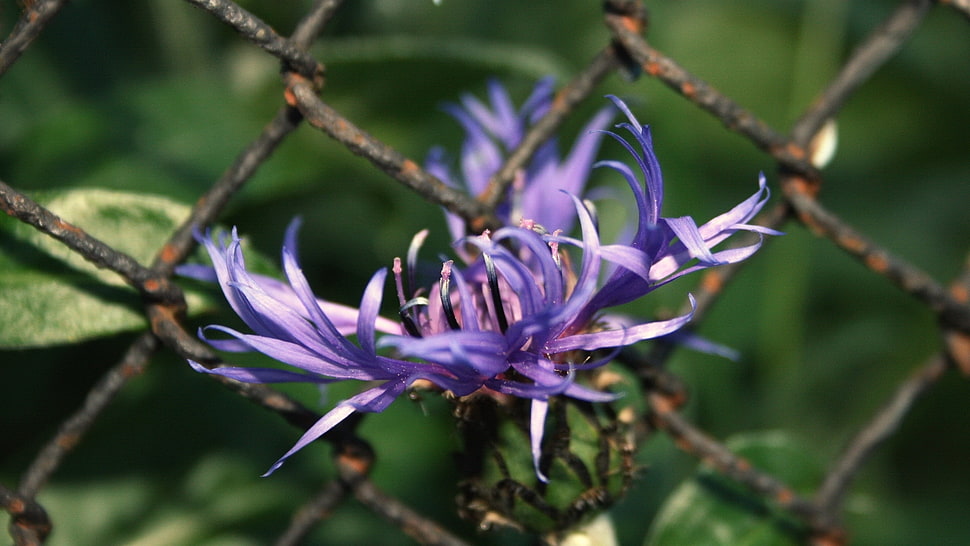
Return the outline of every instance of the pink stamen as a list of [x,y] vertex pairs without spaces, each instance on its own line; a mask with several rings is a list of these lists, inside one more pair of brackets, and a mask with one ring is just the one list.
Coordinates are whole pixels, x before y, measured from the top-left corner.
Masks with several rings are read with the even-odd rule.
[[406,299],[404,291],[403,280],[402,275],[403,271],[401,259],[398,257],[394,257],[392,271],[394,275],[397,294],[399,301],[399,305],[403,307],[406,303]]
[[[561,271],[562,266],[561,261],[561,257],[559,251],[559,244],[557,240],[553,239],[548,242],[550,248],[552,253],[552,257],[557,266]],[[552,233],[553,237],[557,237],[561,235],[562,231],[561,229],[557,229]]]
[[453,330],[460,330],[460,324],[457,318],[451,301],[450,290],[450,280],[453,262],[451,259],[442,264],[441,277],[439,283],[439,295],[441,302],[443,312],[450,326]]

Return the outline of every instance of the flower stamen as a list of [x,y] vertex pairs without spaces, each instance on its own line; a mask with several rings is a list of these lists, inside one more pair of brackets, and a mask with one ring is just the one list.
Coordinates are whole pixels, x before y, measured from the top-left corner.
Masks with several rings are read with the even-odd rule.
[[418,324],[412,315],[411,310],[417,306],[429,306],[429,300],[425,297],[415,297],[401,306],[399,310],[399,315],[407,332],[414,337],[423,337]]
[[442,310],[445,315],[449,325],[452,330],[460,330],[461,326],[457,319],[451,300],[450,293],[450,282],[453,260],[447,260],[442,266],[441,275],[439,283],[439,294],[442,306]]
[[415,274],[417,267],[417,256],[420,249],[428,236],[429,230],[425,229],[415,234],[409,246],[407,255],[408,279],[408,284],[407,288],[412,291],[416,285]]
[[[559,242],[554,239],[548,241],[548,246],[550,247],[551,255],[556,266],[562,273],[562,267],[561,254],[559,250]],[[553,237],[557,237],[562,234],[562,230],[556,229],[552,234]]]
[[396,291],[401,309],[403,311],[407,300],[405,294],[405,288],[404,288],[402,275],[403,271],[400,257],[395,257],[393,261],[392,273],[394,275]]
[[488,253],[483,253],[483,257],[489,290],[495,312],[497,323],[502,334],[506,333],[509,325],[504,309],[501,296],[497,273],[494,262]]

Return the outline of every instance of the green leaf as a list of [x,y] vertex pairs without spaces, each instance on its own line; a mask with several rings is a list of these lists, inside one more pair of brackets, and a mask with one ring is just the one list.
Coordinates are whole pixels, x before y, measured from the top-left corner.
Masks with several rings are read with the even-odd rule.
[[[97,268],[59,242],[28,225],[7,216],[1,216],[0,224],[0,348],[29,348],[65,344],[147,327],[139,295],[114,272]],[[177,226],[188,217],[191,207],[160,196],[90,188],[55,191],[35,196],[36,200],[64,219],[114,248],[132,256],[141,263],[147,264]],[[213,308],[213,299],[197,291],[188,291],[186,295],[190,311],[198,312]]]
[[286,482],[257,481],[258,470],[247,462],[221,453],[205,455],[176,480],[170,480],[163,488],[143,475],[111,475],[98,480],[83,480],[51,485],[44,491],[44,504],[51,514],[71,514],[75,517],[57,519],[57,526],[49,541],[50,546],[77,544],[162,544],[253,545],[265,543],[252,537],[263,523],[260,518],[280,506],[286,506],[296,492],[288,489]]
[[[659,546],[688,544],[695,545],[794,546],[804,542],[804,529],[800,523],[762,497],[752,493],[740,485],[724,477],[705,465],[698,471],[696,476],[679,486],[669,497],[661,509],[645,542],[645,546]],[[797,491],[810,491],[821,478],[823,470],[811,451],[783,432],[774,431],[734,436],[726,442],[729,449],[752,464],[756,468],[781,480]]]

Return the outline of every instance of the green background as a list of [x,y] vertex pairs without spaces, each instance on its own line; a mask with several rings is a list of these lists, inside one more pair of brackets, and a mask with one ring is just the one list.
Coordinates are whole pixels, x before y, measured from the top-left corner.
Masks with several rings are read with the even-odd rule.
[[[157,195],[190,206],[277,111],[282,99],[277,62],[198,9],[179,2],[81,2],[70,3],[0,82],[0,179],[26,192],[96,188]],[[737,364],[681,350],[670,365],[691,387],[687,415],[718,439],[755,431],[783,430],[824,467],[912,369],[942,347],[932,313],[799,225],[791,224],[748,265],[701,328],[701,334],[741,351]],[[295,509],[333,475],[327,446],[310,446],[268,480],[257,477],[297,439],[299,432],[198,374],[165,351],[118,398],[38,496],[56,525],[49,544],[265,544],[280,534]],[[439,107],[467,90],[482,97],[488,77],[498,76],[521,102],[537,77],[552,73],[561,84],[578,71],[610,40],[597,2],[562,2],[377,0],[345,3],[312,52],[328,66],[324,100],[370,133],[419,162],[435,143],[457,155],[463,132]],[[839,117],[839,152],[824,172],[823,203],[852,225],[945,283],[961,271],[970,238],[970,136],[970,27],[954,10],[936,7],[908,45],[849,100]],[[446,251],[449,240],[438,211],[312,128],[304,126],[287,141],[234,200],[220,222],[238,226],[255,248],[275,260],[284,229],[294,214],[304,217],[301,244],[304,265],[319,296],[354,305],[371,273],[405,252],[413,232],[430,227],[429,252]],[[896,6],[894,1],[650,1],[650,43],[781,131],[789,127],[855,47]],[[916,405],[900,430],[862,470],[846,504],[850,534],[858,544],[967,543],[970,535],[964,512],[970,501],[970,428],[966,424],[967,380],[951,372]],[[760,170],[779,193],[772,159],[652,78],[631,83],[613,74],[559,133],[564,146],[609,92],[626,98],[641,121],[650,124],[666,180],[665,214],[706,220],[752,194]],[[118,360],[135,333],[120,333],[66,346],[0,351],[0,482],[10,487],[63,419],[78,407],[90,385]],[[480,536],[454,515],[456,439],[446,405],[426,396],[423,406],[401,399],[382,415],[367,419],[361,432],[377,449],[376,484],[476,542],[506,543],[514,535]],[[630,496],[614,510],[622,544],[640,543],[665,498],[693,474],[696,463],[660,435],[638,457],[647,469]],[[350,501],[316,529],[309,542],[331,544],[408,543],[400,532]],[[252,1],[241,4],[286,34],[310,3]],[[680,305],[693,284],[684,279],[625,310],[644,314]],[[15,1],[0,2],[0,34],[7,35],[19,12]],[[0,217],[2,252],[13,253],[13,219]],[[323,411],[314,387],[295,386],[285,390]],[[191,318],[191,326],[235,321],[223,310]],[[598,170],[593,184],[621,186],[618,176]],[[626,159],[619,147],[606,143],[599,157]],[[348,384],[330,390],[331,403],[357,387]],[[78,311],[67,306],[50,312],[69,318]]]

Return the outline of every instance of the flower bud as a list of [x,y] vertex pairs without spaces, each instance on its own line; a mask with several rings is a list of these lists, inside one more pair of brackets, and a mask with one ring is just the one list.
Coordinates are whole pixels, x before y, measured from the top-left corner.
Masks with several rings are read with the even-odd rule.
[[587,373],[593,387],[626,394],[614,403],[592,403],[565,397],[550,398],[539,468],[548,479],[546,483],[536,474],[531,454],[529,428],[529,404],[527,400],[476,395],[459,399],[456,411],[465,449],[459,458],[466,478],[461,482],[458,500],[460,514],[485,530],[497,525],[512,527],[528,533],[546,535],[550,542],[557,543],[570,531],[601,513],[619,499],[629,486],[635,473],[633,428],[639,420],[638,411],[632,404],[643,399],[633,391],[639,387],[633,375],[612,364]]

